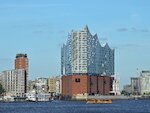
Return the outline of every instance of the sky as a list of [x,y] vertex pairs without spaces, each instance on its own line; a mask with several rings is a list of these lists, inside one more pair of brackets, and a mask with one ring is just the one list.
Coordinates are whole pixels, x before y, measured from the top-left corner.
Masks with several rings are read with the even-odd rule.
[[121,87],[126,84],[130,84],[130,77],[136,77],[141,70],[150,70],[150,14],[149,15],[150,7],[149,8],[150,0],[123,0],[125,1],[117,0],[51,0],[0,0],[0,72],[5,70],[9,70],[14,68],[14,60],[17,53],[27,53],[29,60],[29,79],[33,80],[37,77],[45,77],[56,76],[61,74],[60,70],[61,64],[61,52],[60,52],[62,44],[67,42],[67,34],[73,30],[78,30],[82,29],[86,25],[88,25],[90,32],[93,34],[97,33],[101,43],[108,43],[111,48],[115,48],[115,74],[120,80]]

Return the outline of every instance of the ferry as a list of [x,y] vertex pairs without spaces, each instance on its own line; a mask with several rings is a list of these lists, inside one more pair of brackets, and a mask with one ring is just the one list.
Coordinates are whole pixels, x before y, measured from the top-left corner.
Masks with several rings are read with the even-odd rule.
[[26,98],[27,96],[26,101],[35,102],[40,102],[51,101],[50,98],[50,94],[42,94],[44,93],[39,94],[35,94],[29,93],[31,94],[26,94]]
[[105,100],[93,99],[89,99],[88,101],[87,99],[87,104],[111,104],[112,102],[112,100],[111,99]]

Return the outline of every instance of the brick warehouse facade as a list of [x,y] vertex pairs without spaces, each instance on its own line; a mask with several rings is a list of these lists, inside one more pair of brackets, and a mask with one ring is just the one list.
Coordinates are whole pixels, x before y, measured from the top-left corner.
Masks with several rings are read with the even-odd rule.
[[114,78],[113,77],[105,76],[97,76],[81,75],[72,75],[68,76],[62,76],[62,95],[63,97],[68,96],[70,97],[77,94],[86,94],[93,95],[97,94],[102,95],[109,95],[109,93],[112,89],[112,83]]

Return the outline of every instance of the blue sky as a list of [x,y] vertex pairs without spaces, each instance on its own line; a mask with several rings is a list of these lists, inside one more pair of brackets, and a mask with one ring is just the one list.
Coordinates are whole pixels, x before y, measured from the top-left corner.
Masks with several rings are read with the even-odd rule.
[[120,77],[121,85],[123,85],[130,82],[130,76],[137,76],[137,72],[136,69],[143,70],[150,70],[150,52],[149,54],[150,46],[150,14],[149,16],[150,6],[149,8],[150,0],[126,0],[122,1],[118,0],[94,0],[90,1],[86,0],[62,0],[21,0],[0,0],[0,71],[12,69],[16,53],[27,53],[29,59],[30,79],[41,76],[47,77],[56,75],[60,75],[60,49],[62,44],[66,43],[67,35],[72,29],[77,30],[81,29],[87,24],[92,34],[97,33],[99,37],[100,43],[108,42],[111,48],[115,48],[115,70],[116,74]]

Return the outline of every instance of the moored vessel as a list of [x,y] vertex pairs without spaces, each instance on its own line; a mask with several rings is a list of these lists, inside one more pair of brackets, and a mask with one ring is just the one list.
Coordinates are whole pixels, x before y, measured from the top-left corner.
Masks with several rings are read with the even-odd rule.
[[86,101],[88,102],[86,103],[91,104],[104,104],[102,103],[107,104],[111,104],[112,102],[112,100],[110,99],[105,100],[107,99],[103,100],[95,99],[90,99]]

